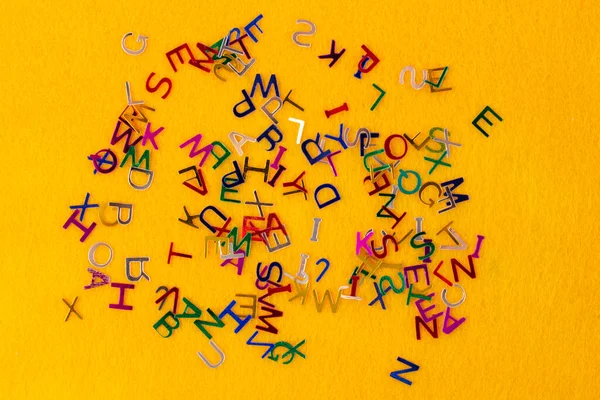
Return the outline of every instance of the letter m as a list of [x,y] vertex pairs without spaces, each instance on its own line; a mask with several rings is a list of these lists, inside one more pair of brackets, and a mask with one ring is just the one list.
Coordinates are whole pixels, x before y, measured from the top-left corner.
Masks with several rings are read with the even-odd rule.
[[145,161],[145,169],[148,170],[150,169],[149,165],[150,161],[150,153],[147,148],[136,162],[136,152],[135,147],[131,146],[127,152],[120,166],[122,168],[127,162],[130,157],[132,160],[132,166],[137,168],[140,167],[141,163]]
[[273,308],[261,307],[261,310],[264,311],[270,312],[270,315],[264,315],[259,317],[259,319],[266,327],[256,325],[256,329],[264,331],[271,333],[276,334],[278,333],[278,329],[273,326],[270,322],[265,319],[270,318],[274,318],[283,316],[283,312]]

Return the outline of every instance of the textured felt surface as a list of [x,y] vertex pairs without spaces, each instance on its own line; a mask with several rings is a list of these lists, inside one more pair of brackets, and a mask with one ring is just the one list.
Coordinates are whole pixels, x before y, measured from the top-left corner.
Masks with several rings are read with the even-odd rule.
[[[598,255],[598,135],[594,129],[597,112],[598,8],[597,2],[437,1],[350,2],[346,1],[167,2],[131,1],[2,2],[0,46],[2,207],[0,349],[0,399],[143,398],[434,398],[595,398],[598,393]],[[426,135],[432,127],[445,127],[462,148],[452,148],[451,168],[440,166],[429,176],[431,152],[410,150],[399,167],[418,171],[426,182],[465,177],[460,190],[472,198],[441,216],[412,196],[399,194],[394,209],[408,214],[395,230],[400,237],[414,227],[414,217],[424,216],[424,230],[438,245],[450,244],[448,236],[434,236],[449,221],[470,246],[465,252],[437,251],[432,264],[445,260],[441,272],[451,278],[450,258],[455,257],[465,265],[479,234],[485,236],[474,280],[460,273],[468,300],[451,314],[467,321],[450,334],[416,341],[414,304],[406,306],[406,293],[386,296],[386,310],[366,304],[376,296],[369,281],[358,289],[363,302],[343,301],[334,315],[328,305],[318,314],[312,292],[304,303],[287,301],[292,293],[271,296],[285,316],[274,320],[278,335],[260,332],[257,341],[307,342],[302,348],[306,356],[287,365],[260,358],[265,349],[246,345],[256,321],[234,335],[231,319],[223,329],[208,328],[227,358],[220,368],[211,370],[196,355],[197,350],[216,358],[205,336],[188,319],[166,340],[151,327],[163,314],[154,303],[158,286],[175,286],[199,308],[220,311],[238,294],[254,294],[255,264],[279,261],[288,273],[296,273],[302,252],[308,254],[307,272],[319,295],[344,285],[357,261],[354,253],[356,232],[387,230],[391,220],[375,217],[386,198],[367,195],[366,173],[356,147],[334,157],[339,176],[334,178],[327,164],[308,165],[295,141],[298,127],[287,118],[305,119],[304,137],[337,133],[341,122],[351,128],[351,138],[361,126],[380,133],[379,148],[390,134]],[[276,74],[282,96],[293,90],[292,99],[307,110],[303,113],[287,104],[277,115],[287,149],[281,163],[288,168],[274,190],[253,172],[235,198],[252,202],[252,189],[277,212],[290,234],[293,245],[272,255],[255,245],[240,277],[231,266],[221,268],[215,254],[204,259],[205,228],[196,230],[178,222],[185,204],[192,213],[214,203],[240,227],[243,215],[257,215],[254,207],[219,201],[220,177],[243,158],[235,154],[214,172],[212,156],[203,169],[210,193],[204,198],[184,187],[177,171],[194,163],[178,145],[200,132],[205,144],[218,139],[233,150],[227,136],[231,130],[256,137],[270,125],[261,109],[240,120],[231,111],[258,74]],[[164,127],[150,156],[155,182],[141,193],[128,187],[126,167],[107,175],[94,175],[88,155],[108,146],[117,118],[126,105],[125,82],[129,80],[134,100],[142,100],[157,110],[150,115],[153,129]],[[242,79],[223,71],[227,83],[186,64],[173,73],[165,54],[183,43],[212,45],[234,27],[242,27],[262,12],[260,42],[247,44],[256,63]],[[141,281],[126,296],[132,312],[107,308],[118,299],[118,290],[107,286],[85,291],[89,279],[87,253],[93,242],[109,242],[114,250],[113,262],[103,270],[115,282],[125,282],[125,257],[148,256],[151,282]],[[133,202],[133,222],[127,226],[102,226],[96,210],[88,210],[84,222],[99,224],[83,245],[77,229],[61,229],[70,214],[69,205],[80,204],[89,191],[93,202]],[[408,64],[421,69],[450,66],[444,85],[453,90],[436,93],[399,84],[399,71]],[[338,187],[342,201],[319,211],[313,200],[314,188],[327,181]],[[149,36],[147,51],[137,57],[124,54],[119,43],[126,31]],[[172,79],[173,89],[166,100],[144,90],[149,73]],[[488,104],[501,116],[484,137],[470,122]],[[305,169],[309,198],[283,195],[282,181],[290,181]],[[360,80],[353,78],[364,44],[382,60]],[[318,27],[307,49],[291,42],[293,32],[307,29],[295,20],[308,18]],[[255,167],[276,156],[264,143],[248,143],[244,149]],[[421,370],[404,376],[414,383],[410,387],[390,377],[392,371],[403,368],[397,356],[418,364]],[[421,253],[404,244],[389,260],[413,266]],[[332,39],[346,52],[333,68],[316,56],[328,53]],[[83,318],[62,322],[68,310],[60,299],[74,300]],[[178,251],[194,254],[191,260],[179,258],[167,265],[169,243]],[[322,218],[318,244],[309,241],[313,216]],[[332,263],[320,283],[313,282],[322,269],[315,262],[325,256]],[[444,285],[431,271],[435,304],[441,307],[440,292]],[[350,110],[327,119],[323,111],[346,103]],[[369,110],[378,95],[373,82],[388,93],[373,112]],[[330,140],[325,147],[336,150],[339,146]]]

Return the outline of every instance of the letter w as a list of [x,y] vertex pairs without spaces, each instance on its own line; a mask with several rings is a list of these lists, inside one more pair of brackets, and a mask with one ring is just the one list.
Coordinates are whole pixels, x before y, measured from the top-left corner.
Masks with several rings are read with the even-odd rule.
[[334,303],[330,293],[329,290],[326,290],[322,299],[322,300],[319,301],[317,294],[317,290],[313,289],[313,293],[317,310],[319,312],[321,312],[326,299],[328,298],[331,306],[331,308],[334,313],[337,312],[341,295],[341,291],[338,291],[338,295],[336,300]]

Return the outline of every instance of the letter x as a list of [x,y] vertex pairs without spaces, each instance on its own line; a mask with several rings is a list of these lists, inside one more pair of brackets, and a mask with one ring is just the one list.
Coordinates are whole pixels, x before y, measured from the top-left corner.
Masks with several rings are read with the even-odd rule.
[[449,134],[447,129],[444,129],[444,133],[445,139],[440,139],[436,137],[432,139],[436,142],[445,144],[447,154],[447,158],[451,157],[450,156],[450,145],[457,146],[455,147],[460,147],[463,145],[449,141],[448,136]]
[[88,202],[90,197],[90,193],[86,193],[86,196],[83,204],[82,205],[70,206],[70,209],[81,209],[81,212],[79,216],[79,220],[83,222],[84,215],[87,209],[90,208],[97,208],[100,206],[97,204],[89,204]]
[[387,310],[384,302],[383,297],[391,288],[391,286],[390,286],[383,291],[385,292],[381,292],[378,285],[374,281],[374,285],[377,295],[377,296],[374,300],[369,303],[369,306],[374,306],[375,302],[379,301],[383,310]]
[[274,205],[273,203],[261,203],[258,196],[256,191],[254,189],[253,193],[256,200],[256,202],[245,202],[246,205],[254,205],[258,207],[259,211],[261,217],[264,217],[262,206],[266,206],[270,207]]
[[[101,159],[99,156],[92,155],[88,156],[88,160],[93,161],[95,157],[98,167],[100,167],[104,164],[108,164],[112,166],[115,163],[107,160],[109,155],[111,155],[110,152],[106,151]],[[96,168],[95,167],[93,173],[95,174],[98,172]]]
[[65,323],[68,320],[72,312],[74,312],[80,319],[84,319],[81,316],[74,307],[78,299],[76,296],[72,304],[70,304],[64,299],[62,299],[65,304],[69,307],[69,312],[66,317],[65,319]]
[[438,160],[433,159],[428,157],[424,157],[425,160],[434,163],[432,167],[429,172],[429,175],[431,175],[433,171],[437,168],[438,165],[442,165],[447,167],[451,167],[451,164],[443,162],[442,160],[446,155],[448,151],[447,149],[441,156]]

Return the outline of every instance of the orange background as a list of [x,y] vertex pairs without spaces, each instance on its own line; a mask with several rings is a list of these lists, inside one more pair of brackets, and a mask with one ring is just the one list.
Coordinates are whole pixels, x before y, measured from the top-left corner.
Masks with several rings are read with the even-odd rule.
[[[168,3],[155,1],[108,2],[4,2],[0,5],[1,43],[2,199],[3,232],[0,244],[0,266],[4,283],[0,324],[0,398],[295,398],[595,398],[599,391],[598,368],[597,255],[594,244],[598,235],[598,136],[594,128],[599,78],[591,61],[598,60],[598,4],[590,1],[570,2],[463,1],[339,2]],[[357,262],[354,252],[356,231],[389,229],[389,220],[374,217],[385,198],[369,198],[361,182],[366,173],[356,147],[335,157],[340,176],[334,179],[328,165],[309,166],[295,143],[297,127],[288,117],[305,119],[304,138],[326,133],[336,135],[342,121],[352,132],[364,126],[383,135],[376,143],[393,133],[425,134],[433,127],[446,127],[462,148],[452,148],[451,168],[440,166],[431,176],[438,182],[462,176],[466,181],[459,191],[472,197],[447,214],[438,215],[413,196],[398,195],[394,208],[408,213],[397,229],[399,235],[414,227],[414,216],[424,216],[424,229],[432,236],[450,221],[469,245],[467,252],[439,252],[432,262],[445,261],[447,277],[452,256],[465,264],[478,234],[485,235],[475,279],[460,275],[468,300],[451,314],[468,320],[449,336],[415,338],[415,308],[405,306],[406,294],[386,296],[387,311],[366,305],[376,296],[369,281],[359,289],[363,302],[343,301],[337,313],[316,311],[311,293],[304,306],[283,294],[272,297],[285,316],[274,321],[280,334],[259,333],[257,341],[305,341],[305,357],[286,365],[259,358],[265,350],[244,344],[254,331],[254,321],[236,335],[228,318],[224,329],[209,328],[227,360],[212,371],[195,355],[198,350],[214,356],[207,339],[186,319],[170,339],[162,339],[151,326],[164,314],[154,305],[156,287],[176,285],[199,308],[220,311],[239,293],[257,293],[253,280],[256,263],[279,261],[288,273],[296,273],[302,252],[310,255],[306,269],[319,295],[343,285]],[[219,202],[219,179],[239,157],[236,153],[214,172],[211,156],[204,168],[210,193],[203,198],[183,186],[177,171],[194,163],[178,145],[200,132],[206,143],[218,139],[233,150],[226,136],[231,130],[256,137],[270,124],[260,109],[240,120],[230,110],[241,98],[241,89],[250,90],[255,73],[276,74],[282,96],[292,89],[292,99],[307,109],[303,114],[287,104],[277,115],[288,151],[281,162],[289,168],[279,182],[289,181],[307,169],[308,203],[299,195],[283,197],[281,184],[274,191],[253,173],[236,197],[249,202],[255,188],[289,230],[293,245],[272,255],[255,245],[240,278],[231,266],[222,268],[214,254],[204,259],[205,229],[195,230],[178,222],[184,205],[195,212],[212,203],[240,224],[242,215],[256,215],[255,207]],[[124,82],[130,81],[133,98],[154,107],[151,126],[166,128],[157,138],[160,150],[151,152],[152,186],[143,193],[128,187],[126,167],[108,175],[93,175],[88,155],[108,146],[117,118],[126,104]],[[242,27],[261,13],[263,34],[248,49],[257,62],[242,79],[227,73],[227,83],[188,65],[173,72],[164,54],[182,44],[215,43],[233,27]],[[125,257],[151,257],[146,270],[152,282],[141,281],[126,295],[133,312],[108,309],[118,298],[118,290],[106,286],[86,291],[89,246],[100,241],[111,243],[115,258],[103,271],[115,282],[125,282]],[[71,205],[80,204],[89,191],[93,202],[133,202],[133,222],[127,226],[105,227],[94,209],[84,219],[99,225],[83,245],[75,228],[62,229]],[[449,66],[446,83],[453,91],[434,93],[398,84],[399,71],[408,64],[421,69]],[[343,200],[320,211],[311,198],[315,188],[323,182],[335,183]],[[147,51],[136,57],[125,54],[119,44],[126,31],[149,36]],[[150,72],[173,79],[173,89],[166,101],[144,90]],[[502,116],[483,137],[470,123],[487,104]],[[360,80],[353,77],[364,43],[382,62]],[[318,26],[307,50],[292,43],[292,33],[306,28],[295,20],[309,19]],[[400,166],[426,174],[432,164],[422,159],[427,153],[411,150]],[[276,156],[259,142],[244,147],[255,167]],[[398,355],[420,366],[420,371],[403,375],[414,383],[410,387],[388,376],[402,367]],[[333,68],[316,56],[328,53],[332,38],[346,52]],[[420,253],[404,243],[394,260],[412,266]],[[74,300],[84,319],[63,320],[68,310],[60,299]],[[170,242],[194,259],[166,262]],[[314,263],[323,256],[331,260],[331,267],[319,284],[313,282],[321,268]],[[350,111],[327,119],[322,111],[348,102]],[[309,241],[314,216],[322,218],[318,244]],[[377,97],[373,82],[388,92],[374,112],[369,109]],[[443,284],[433,278],[437,305]],[[441,235],[435,244],[447,244]]]

